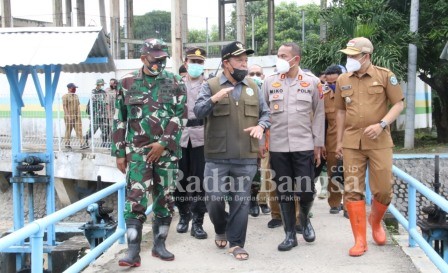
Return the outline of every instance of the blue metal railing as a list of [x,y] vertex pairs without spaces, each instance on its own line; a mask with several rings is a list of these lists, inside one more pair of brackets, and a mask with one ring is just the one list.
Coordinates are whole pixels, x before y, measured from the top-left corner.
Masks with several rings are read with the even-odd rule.
[[416,212],[417,203],[416,192],[419,192],[446,212],[448,212],[448,201],[436,193],[414,178],[397,167],[393,165],[393,174],[408,185],[408,215],[409,219],[406,219],[394,205],[390,204],[389,206],[389,210],[403,227],[409,232],[409,246],[414,247],[418,244],[428,257],[441,272],[448,272],[448,264],[433,248],[422,236],[417,229],[417,210]]
[[123,211],[124,211],[125,191],[126,182],[120,182],[112,184],[108,187],[85,198],[54,213],[30,223],[22,228],[0,239],[0,251],[12,246],[30,237],[31,251],[31,272],[36,273],[43,273],[43,268],[42,264],[43,258],[43,239],[45,231],[48,226],[53,225],[65,218],[85,208],[91,204],[96,202],[118,191],[117,209],[119,213],[117,217],[118,223],[116,231],[109,237],[64,272],[79,272],[100,255],[116,241],[119,240],[119,243],[124,243],[125,225]]

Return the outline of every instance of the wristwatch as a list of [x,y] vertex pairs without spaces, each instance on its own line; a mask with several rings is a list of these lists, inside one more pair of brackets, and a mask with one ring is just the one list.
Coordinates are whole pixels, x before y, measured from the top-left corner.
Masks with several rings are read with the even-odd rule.
[[379,123],[382,128],[385,129],[387,126],[388,125],[386,121],[381,120]]

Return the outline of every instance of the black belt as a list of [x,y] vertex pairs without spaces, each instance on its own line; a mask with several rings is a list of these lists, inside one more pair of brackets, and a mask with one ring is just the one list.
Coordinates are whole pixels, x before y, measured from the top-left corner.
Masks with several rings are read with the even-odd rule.
[[188,119],[186,126],[187,127],[201,126],[205,124],[204,123],[203,119]]

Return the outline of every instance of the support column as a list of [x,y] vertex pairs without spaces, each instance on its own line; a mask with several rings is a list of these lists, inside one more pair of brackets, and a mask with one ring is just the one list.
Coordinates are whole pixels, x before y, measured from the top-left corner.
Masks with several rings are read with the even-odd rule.
[[1,14],[2,18],[1,19],[1,23],[3,28],[8,27],[13,27],[13,20],[11,12],[11,5],[10,0],[1,0]]
[[172,25],[171,28],[171,35],[172,53],[171,51],[172,69],[173,73],[177,73],[178,69],[182,62],[182,28],[181,24],[182,22],[181,13],[181,6],[180,1],[176,0],[171,0],[171,5],[172,9],[171,18]]
[[243,43],[244,44],[246,44],[246,23],[245,4],[245,0],[236,0],[236,12],[237,16],[236,20],[237,28],[237,40]]
[[218,24],[219,32],[219,37],[220,41],[225,41],[225,5],[223,0],[217,0],[218,2],[218,6],[219,12],[218,10],[219,16],[219,20]]
[[100,18],[101,25],[103,29],[106,34],[108,33],[107,28],[106,17],[105,8],[105,4],[104,0],[99,0],[99,4]]
[[84,0],[76,0],[77,18],[77,26],[84,26],[86,25],[85,18],[85,4]]
[[65,0],[66,14],[65,13],[66,22],[66,26],[70,27],[71,25],[72,27],[72,4],[71,0]]
[[268,54],[271,55],[275,55],[274,42],[274,27],[275,11],[274,0],[268,0]]
[[62,0],[53,0],[53,22],[54,26],[58,27],[62,27],[63,25],[62,4]]
[[110,37],[111,47],[112,57],[115,59],[120,59],[120,57],[121,47],[119,42],[120,40],[120,7],[119,5],[120,1],[118,0],[110,0]]

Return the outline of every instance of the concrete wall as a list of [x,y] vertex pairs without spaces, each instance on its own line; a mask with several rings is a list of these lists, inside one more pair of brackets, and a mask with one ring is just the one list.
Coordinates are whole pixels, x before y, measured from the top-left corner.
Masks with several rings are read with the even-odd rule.
[[[421,158],[419,159],[397,159],[393,161],[395,165],[421,182],[429,188],[433,190],[434,177],[435,171],[434,159],[429,159]],[[394,180],[394,197],[392,203],[396,206],[399,211],[407,217],[408,207],[407,184],[395,177]],[[448,159],[444,158],[439,160],[439,181],[442,185],[440,189],[441,195],[448,199]],[[422,208],[427,206],[432,205],[426,197],[417,192],[417,207],[418,219],[422,220],[427,218],[427,215],[422,212]]]

